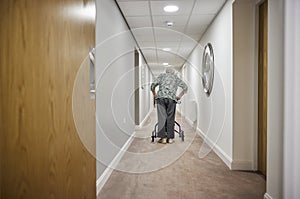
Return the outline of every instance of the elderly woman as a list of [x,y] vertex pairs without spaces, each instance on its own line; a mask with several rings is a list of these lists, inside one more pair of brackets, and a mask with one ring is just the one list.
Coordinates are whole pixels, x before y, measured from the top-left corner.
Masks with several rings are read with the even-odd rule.
[[[174,123],[176,107],[176,101],[181,99],[182,96],[187,92],[188,88],[185,82],[180,79],[175,73],[174,69],[170,68],[167,68],[165,73],[160,74],[156,80],[151,84],[151,90],[157,102],[158,124],[158,136],[161,139],[157,142],[164,144],[169,143],[173,143],[174,135]],[[178,87],[180,87],[183,89],[177,97],[176,95]],[[157,96],[155,90],[156,86],[159,86],[159,91],[158,89]]]

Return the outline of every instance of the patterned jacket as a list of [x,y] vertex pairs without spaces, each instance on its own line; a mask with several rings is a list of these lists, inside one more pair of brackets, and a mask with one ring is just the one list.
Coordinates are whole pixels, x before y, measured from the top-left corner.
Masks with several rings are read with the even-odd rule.
[[155,90],[156,86],[159,86],[159,89],[157,94],[157,98],[167,98],[171,99],[176,100],[176,94],[178,87],[181,87],[185,93],[187,92],[188,88],[185,82],[180,79],[176,74],[168,72],[160,74],[157,78],[151,85],[151,90],[152,92]]

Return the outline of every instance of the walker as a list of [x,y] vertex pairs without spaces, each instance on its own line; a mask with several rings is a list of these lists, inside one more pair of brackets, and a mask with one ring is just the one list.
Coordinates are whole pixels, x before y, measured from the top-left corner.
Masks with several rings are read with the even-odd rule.
[[[179,123],[175,121],[175,127],[177,126],[178,127],[178,131],[176,128],[174,128],[174,132],[178,133],[180,138],[181,138],[182,141],[184,141],[184,132],[181,128],[180,124]],[[152,137],[151,135],[152,139],[152,142],[154,142],[154,139],[158,137],[158,123],[156,123],[156,124],[153,131],[152,132]]]
[[[182,141],[184,141],[184,132],[181,128],[181,126],[177,121],[173,121],[175,122],[174,127],[175,125],[174,130],[174,132],[178,133],[178,134]],[[154,141],[154,139],[158,137],[158,123],[156,123],[156,124],[153,131],[152,132],[152,137],[151,135],[152,141],[153,143]],[[178,104],[179,104],[182,102],[180,101],[175,102]],[[176,127],[177,125],[178,129],[177,131]]]

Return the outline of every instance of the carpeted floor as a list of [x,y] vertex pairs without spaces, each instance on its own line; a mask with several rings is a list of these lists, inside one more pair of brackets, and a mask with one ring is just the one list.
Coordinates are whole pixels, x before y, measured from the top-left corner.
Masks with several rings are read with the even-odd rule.
[[185,139],[184,143],[176,134],[175,143],[163,145],[156,142],[151,144],[150,136],[156,121],[156,112],[154,111],[144,127],[136,130],[135,138],[128,150],[121,160],[118,166],[114,171],[98,195],[98,199],[152,199],[156,198],[161,199],[256,199],[262,199],[265,192],[265,180],[259,175],[253,172],[231,171],[213,151],[203,158],[198,158],[199,149],[203,142],[202,140],[188,124],[177,115],[176,119],[181,124],[185,134]]

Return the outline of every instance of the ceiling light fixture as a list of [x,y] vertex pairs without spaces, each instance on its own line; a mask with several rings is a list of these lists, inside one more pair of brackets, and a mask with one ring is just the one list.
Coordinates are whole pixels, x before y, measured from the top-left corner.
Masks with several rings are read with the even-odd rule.
[[168,27],[171,27],[175,24],[171,21],[167,21],[165,22]]
[[179,7],[175,5],[168,5],[163,8],[165,12],[177,12],[179,9]]
[[168,66],[168,63],[163,63],[164,66]]

